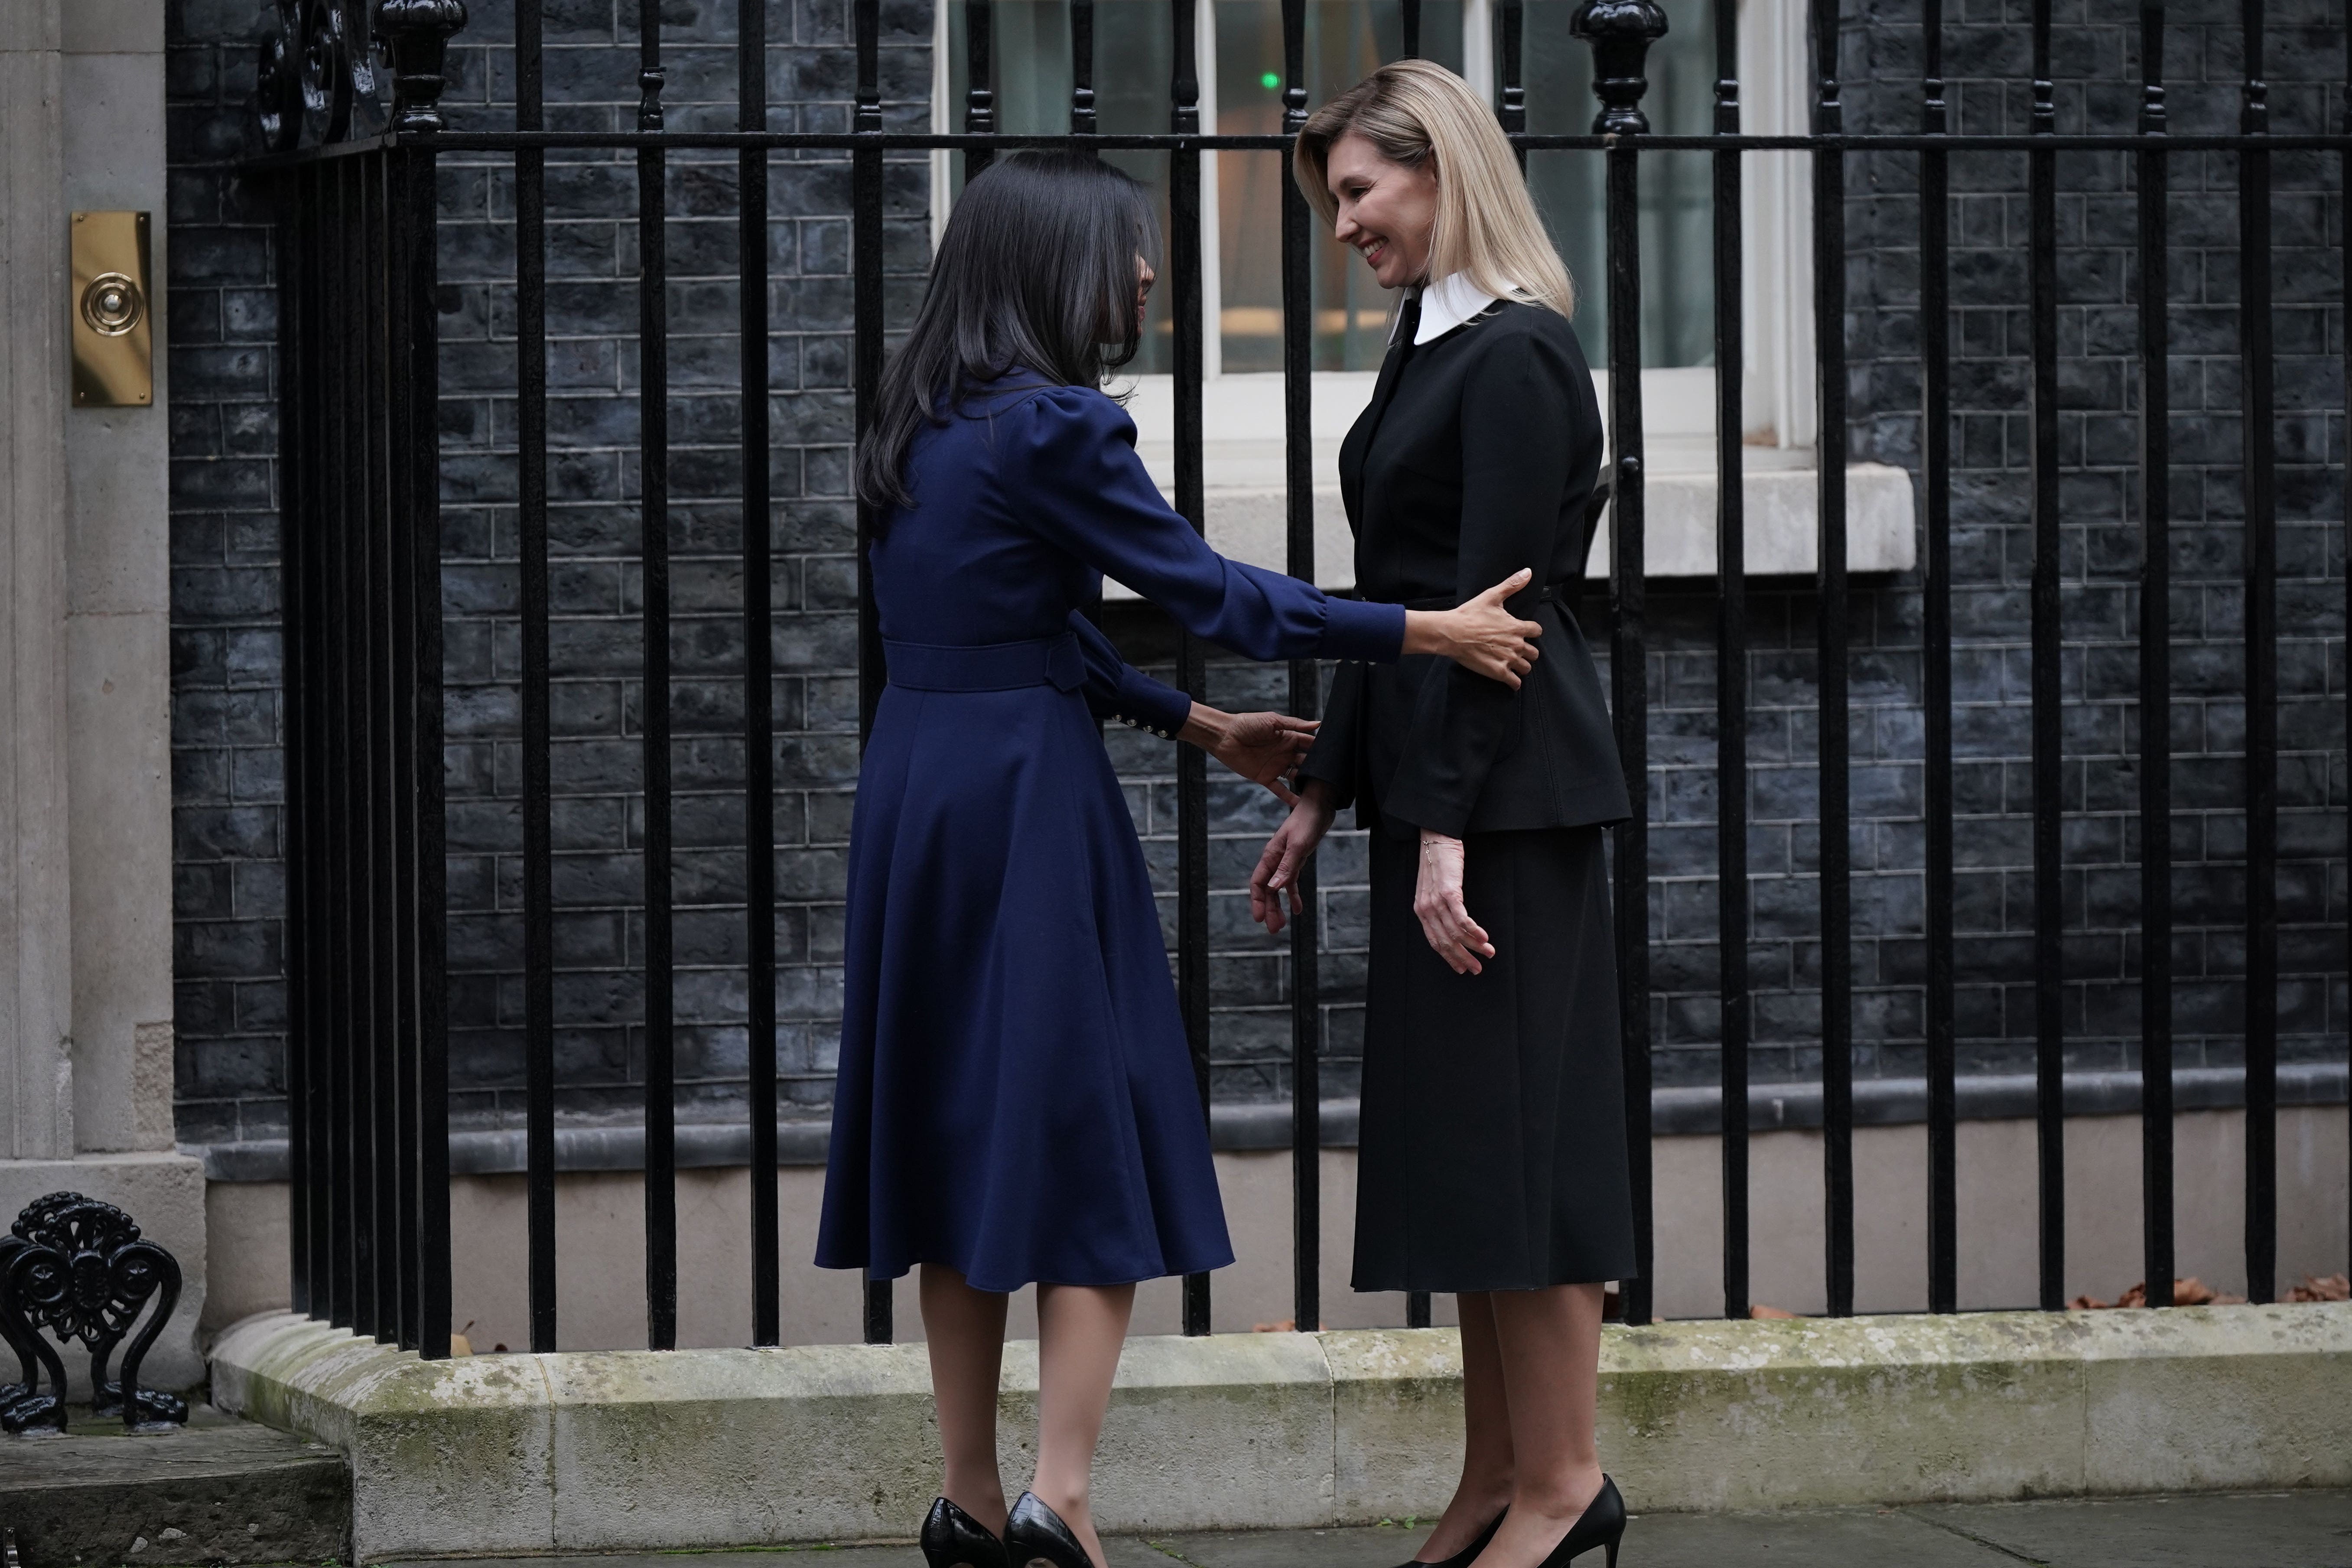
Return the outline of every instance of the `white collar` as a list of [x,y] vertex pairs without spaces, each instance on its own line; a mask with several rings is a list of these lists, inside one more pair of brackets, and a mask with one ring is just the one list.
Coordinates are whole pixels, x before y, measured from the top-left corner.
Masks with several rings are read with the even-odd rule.
[[1421,313],[1414,340],[1415,346],[1423,345],[1465,323],[1496,303],[1498,297],[1479,288],[1465,271],[1458,271],[1420,289]]

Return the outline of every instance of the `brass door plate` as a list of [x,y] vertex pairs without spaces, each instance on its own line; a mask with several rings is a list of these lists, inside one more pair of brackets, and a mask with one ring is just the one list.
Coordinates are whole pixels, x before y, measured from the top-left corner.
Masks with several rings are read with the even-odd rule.
[[72,298],[69,303],[72,334],[73,402],[76,406],[142,406],[153,404],[152,306],[150,262],[150,215],[144,212],[79,211],[72,215]]

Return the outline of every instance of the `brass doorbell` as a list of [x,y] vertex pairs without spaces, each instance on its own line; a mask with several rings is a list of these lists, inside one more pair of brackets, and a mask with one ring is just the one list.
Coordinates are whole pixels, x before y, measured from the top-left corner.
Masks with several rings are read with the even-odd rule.
[[72,214],[72,331],[73,402],[77,406],[141,406],[153,403],[150,221],[146,212],[91,211]]

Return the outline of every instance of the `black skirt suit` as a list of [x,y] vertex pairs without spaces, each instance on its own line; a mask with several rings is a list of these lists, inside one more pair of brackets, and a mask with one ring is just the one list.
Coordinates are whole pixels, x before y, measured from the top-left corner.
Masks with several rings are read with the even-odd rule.
[[[1591,375],[1568,321],[1543,308],[1506,300],[1417,347],[1418,302],[1409,302],[1369,405],[1342,445],[1339,471],[1365,599],[1450,608],[1527,566],[1536,574],[1510,607],[1543,626],[1539,658],[1517,691],[1432,655],[1339,668],[1321,731],[1301,773],[1325,781],[1370,830],[1371,888],[1354,1289],[1477,1292],[1626,1279],[1634,1264],[1617,996],[1601,826],[1630,814],[1598,669],[1570,607],[1582,576],[1605,441]],[[1465,905],[1498,951],[1477,975],[1456,975],[1429,946],[1412,909],[1423,827],[1465,841]]]

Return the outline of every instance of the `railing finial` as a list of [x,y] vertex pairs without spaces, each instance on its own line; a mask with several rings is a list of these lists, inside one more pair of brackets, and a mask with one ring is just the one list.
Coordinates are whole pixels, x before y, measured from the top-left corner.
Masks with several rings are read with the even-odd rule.
[[462,0],[382,0],[376,14],[376,26],[391,56],[394,70],[394,110],[391,123],[395,132],[438,132],[446,127],[437,102],[446,86],[444,68],[447,40],[465,27],[468,16]]
[[2264,0],[2242,0],[2242,30],[2245,73],[2242,89],[2241,134],[2251,136],[2269,134],[2268,85],[2264,69]]
[[883,128],[879,79],[879,0],[856,0],[853,12],[856,61],[856,79],[853,127],[856,132],[879,134]]
[[1171,131],[1177,135],[1191,135],[1201,132],[1200,89],[1196,51],[1197,0],[1175,0],[1171,9],[1172,43],[1175,48],[1171,85]]
[[1592,90],[1603,106],[1593,121],[1593,133],[1605,135],[1646,133],[1651,127],[1639,104],[1648,87],[1643,67],[1648,47],[1669,31],[1668,18],[1654,0],[1584,0],[1570,21],[1571,35],[1586,39],[1593,53]]
[[295,0],[277,0],[275,28],[261,39],[257,68],[255,100],[257,122],[264,151],[274,153],[292,151],[299,143],[303,128],[304,110],[301,76],[302,27]]

